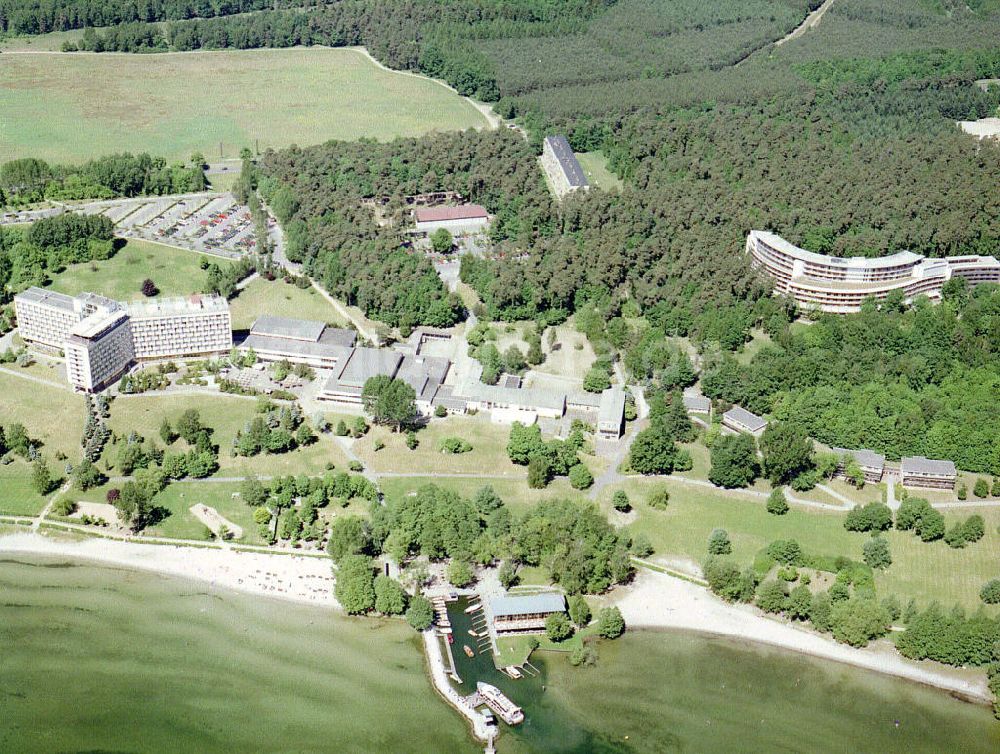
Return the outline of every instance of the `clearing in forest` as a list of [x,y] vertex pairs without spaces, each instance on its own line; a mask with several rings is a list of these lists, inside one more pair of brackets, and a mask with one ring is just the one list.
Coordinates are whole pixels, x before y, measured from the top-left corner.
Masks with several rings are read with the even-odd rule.
[[73,53],[6,53],[0,71],[0,162],[28,155],[59,162],[79,161],[117,151],[145,152],[173,159],[187,159],[194,151],[218,160],[220,142],[225,157],[236,157],[242,147],[279,148],[292,144],[309,145],[333,139],[353,140],[362,137],[385,140],[400,136],[417,136],[431,131],[486,127],[486,118],[469,102],[432,79],[383,69],[355,49],[299,48],[138,55]]

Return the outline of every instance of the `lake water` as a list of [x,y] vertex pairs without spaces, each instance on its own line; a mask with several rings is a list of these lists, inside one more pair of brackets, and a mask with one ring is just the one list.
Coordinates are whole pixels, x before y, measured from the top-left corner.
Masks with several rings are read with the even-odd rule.
[[[210,590],[203,585],[141,572],[54,560],[0,557],[0,752],[479,752],[463,721],[432,691],[415,634],[399,622],[343,618],[322,609]],[[540,677],[514,681],[494,672],[487,654],[467,663],[460,646],[473,641],[456,625],[455,661],[468,686],[479,672],[525,708],[526,724],[505,731],[499,742],[500,754],[559,752],[1000,752],[1000,726],[986,708],[963,703],[933,690],[837,664],[688,634],[636,632],[600,645],[600,660],[594,668],[572,668],[562,655],[534,655]]]

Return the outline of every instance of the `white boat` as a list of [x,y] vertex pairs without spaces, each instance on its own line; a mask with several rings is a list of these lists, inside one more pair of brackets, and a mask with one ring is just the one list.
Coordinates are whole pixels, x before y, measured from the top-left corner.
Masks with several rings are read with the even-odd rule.
[[523,711],[510,700],[496,687],[483,682],[477,682],[477,690],[484,703],[507,724],[514,725],[521,723],[524,719]]
[[482,608],[481,603],[477,603],[467,607],[464,611],[465,614],[470,614],[479,610]]

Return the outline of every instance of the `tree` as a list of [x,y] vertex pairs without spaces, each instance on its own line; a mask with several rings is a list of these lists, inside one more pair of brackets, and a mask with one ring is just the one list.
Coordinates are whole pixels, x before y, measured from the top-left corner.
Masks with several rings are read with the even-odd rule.
[[527,363],[524,355],[518,347],[512,344],[504,353],[503,358],[503,363],[505,371],[511,374],[518,374],[526,368]]
[[53,489],[54,483],[48,465],[42,456],[38,456],[34,461],[32,465],[32,487],[39,495],[46,495]]
[[588,468],[582,463],[578,463],[570,468],[568,476],[571,485],[574,489],[583,490],[589,488],[593,483],[593,477]]
[[873,639],[885,635],[891,623],[891,618],[886,607],[871,598],[854,597],[833,605],[831,614],[832,632],[836,640],[857,647],[865,646]]
[[384,615],[402,615],[407,607],[407,595],[400,584],[392,578],[381,574],[374,579],[374,588],[375,598],[374,607],[376,611]]
[[515,565],[509,560],[505,560],[498,570],[498,579],[504,588],[508,589],[516,583],[518,579],[517,571]]
[[641,430],[634,439],[629,454],[629,465],[633,471],[642,474],[669,474],[674,470],[678,453],[674,440],[658,423]]
[[445,228],[439,228],[429,235],[430,240],[433,251],[438,254],[446,254],[451,252],[454,246],[454,240],[452,234]]
[[367,552],[371,544],[371,539],[366,521],[359,516],[338,516],[331,524],[327,550],[333,560],[338,563],[353,555],[357,555]]
[[797,425],[786,422],[775,421],[768,424],[761,438],[764,472],[774,486],[785,483],[812,467],[813,444],[803,429]]
[[712,556],[705,564],[703,570],[711,591],[729,602],[748,602],[752,600],[755,594],[756,580],[753,573],[749,570],[741,573],[737,566],[729,559]]
[[240,487],[240,497],[246,505],[256,508],[262,506],[266,503],[268,496],[268,489],[262,482],[255,477],[248,477],[241,482]]
[[377,375],[366,380],[361,396],[366,409],[376,423],[395,426],[396,431],[400,431],[404,423],[410,421],[417,413],[415,400],[416,396],[414,389],[404,381],[384,375]]
[[545,619],[545,632],[548,639],[553,642],[561,642],[569,638],[573,635],[574,631],[573,627],[565,613],[552,613]]
[[542,489],[547,486],[551,478],[551,464],[548,458],[543,455],[535,455],[528,461],[528,474],[527,478],[528,486],[533,489]]
[[756,455],[756,446],[752,435],[740,433],[733,435],[723,435],[713,445],[710,452],[711,466],[708,477],[713,484],[726,488],[748,487],[757,476],[759,468]]
[[882,536],[874,536],[863,544],[863,559],[865,563],[873,569],[882,570],[886,569],[891,565],[892,561],[888,542]]
[[571,650],[569,658],[570,663],[575,667],[584,666],[592,666],[597,663],[598,657],[596,650],[589,643],[582,643]]
[[975,514],[966,519],[962,526],[964,539],[968,542],[973,543],[979,541],[985,534],[985,524],[982,516]]
[[23,457],[27,457],[32,446],[30,439],[23,424],[19,423],[12,423],[6,429],[6,437],[7,445],[12,452]]
[[612,497],[612,504],[615,510],[624,513],[631,511],[631,505],[628,497],[624,490],[617,490]]
[[669,491],[664,487],[656,487],[650,495],[648,503],[651,508],[658,510],[663,510],[667,508],[669,504]]
[[160,427],[159,434],[164,444],[169,446],[177,439],[177,435],[166,418],[164,418]]
[[606,370],[594,365],[586,374],[583,381],[583,387],[585,391],[595,393],[600,393],[611,387],[611,380]]
[[527,426],[520,422],[516,421],[512,423],[506,450],[509,458],[514,463],[520,465],[527,465],[532,457],[544,452],[544,444],[541,438],[541,431],[538,425]]
[[776,487],[769,495],[766,506],[767,512],[776,515],[784,515],[790,510],[782,488]]
[[729,536],[725,529],[715,528],[711,533],[708,539],[708,551],[710,555],[723,555],[732,553],[732,548]]
[[812,602],[812,595],[808,587],[800,584],[790,591],[788,596],[786,612],[789,617],[794,620],[804,620],[808,619]]
[[1000,579],[992,579],[984,584],[980,592],[980,596],[983,602],[987,604],[1000,604]]
[[992,483],[990,493],[990,497],[1000,497],[1000,477],[994,477]]
[[597,632],[603,637],[609,639],[613,639],[617,638],[623,634],[626,628],[624,619],[618,607],[613,606],[601,609],[598,613],[597,618]]
[[770,613],[778,613],[784,611],[787,606],[788,596],[785,590],[785,586],[782,582],[775,580],[766,581],[760,588],[755,601],[757,606],[764,611]]
[[406,445],[409,450],[415,450],[419,445],[419,439],[414,431],[411,430],[406,433],[405,442]]
[[973,490],[974,495],[979,498],[984,498],[989,496],[989,485],[986,479],[980,476],[976,481]]
[[426,598],[421,595],[416,595],[411,600],[405,616],[407,621],[411,627],[418,631],[423,631],[428,629],[433,623],[434,615],[432,603]]
[[888,506],[879,502],[872,502],[862,506],[857,505],[845,516],[844,527],[849,531],[858,531],[862,532],[875,531],[884,531],[890,528],[892,524],[892,512]]
[[915,528],[916,533],[920,536],[921,540],[927,542],[934,541],[943,537],[945,533],[945,523],[943,515],[938,511],[930,507],[922,516]]
[[88,459],[84,457],[73,471],[73,483],[76,488],[84,491],[100,485],[103,481],[104,477],[94,464]]
[[147,297],[155,297],[159,292],[159,290],[155,284],[151,279],[147,278],[142,282],[141,289],[141,293]]
[[335,595],[338,601],[348,614],[359,614],[371,611],[375,606],[374,572],[372,561],[369,557],[361,555],[347,555],[342,559],[336,572]]
[[473,582],[475,575],[471,565],[463,560],[453,559],[448,568],[448,580],[453,586],[461,588],[466,586]]
[[578,626],[582,628],[587,626],[590,622],[592,617],[592,613],[589,605],[584,597],[580,595],[576,595],[569,598],[568,603],[568,610],[571,620]]
[[632,545],[633,553],[640,558],[646,558],[653,554],[655,550],[652,543],[647,535],[643,533],[639,533],[634,539]]
[[966,483],[962,482],[958,484],[956,491],[956,495],[959,500],[966,500],[968,493]]

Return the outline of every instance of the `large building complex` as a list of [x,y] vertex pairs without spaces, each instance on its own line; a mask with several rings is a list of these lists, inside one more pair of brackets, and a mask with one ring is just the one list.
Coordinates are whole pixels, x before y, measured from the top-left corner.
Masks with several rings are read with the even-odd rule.
[[774,293],[788,295],[800,306],[836,313],[858,312],[866,299],[883,300],[899,290],[908,302],[924,294],[931,300],[939,300],[943,285],[953,277],[965,278],[971,284],[986,282],[1000,282],[1000,261],[993,257],[963,256],[929,259],[908,251],[878,258],[859,257],[845,258],[819,254],[799,248],[774,233],[752,230],[747,237],[746,248],[753,266],[766,272],[775,282]]
[[65,353],[68,381],[79,390],[91,392],[103,389],[115,381],[137,360],[190,357],[227,352],[233,343],[228,303],[222,297],[215,295],[170,299],[157,299],[125,305],[91,293],[72,297],[33,287],[14,297],[19,334],[29,344],[51,350],[58,349]]
[[543,144],[542,163],[544,169],[549,178],[556,196],[560,199],[570,192],[577,190],[585,190],[589,188],[589,183],[570,145],[563,135],[545,137]]
[[252,350],[261,361],[270,362],[286,360],[293,363],[300,363],[316,368],[333,369],[338,363],[342,363],[353,347],[356,339],[356,333],[352,330],[330,327],[322,322],[265,315],[257,319],[252,326],[249,335],[240,342],[238,347],[244,351]]

